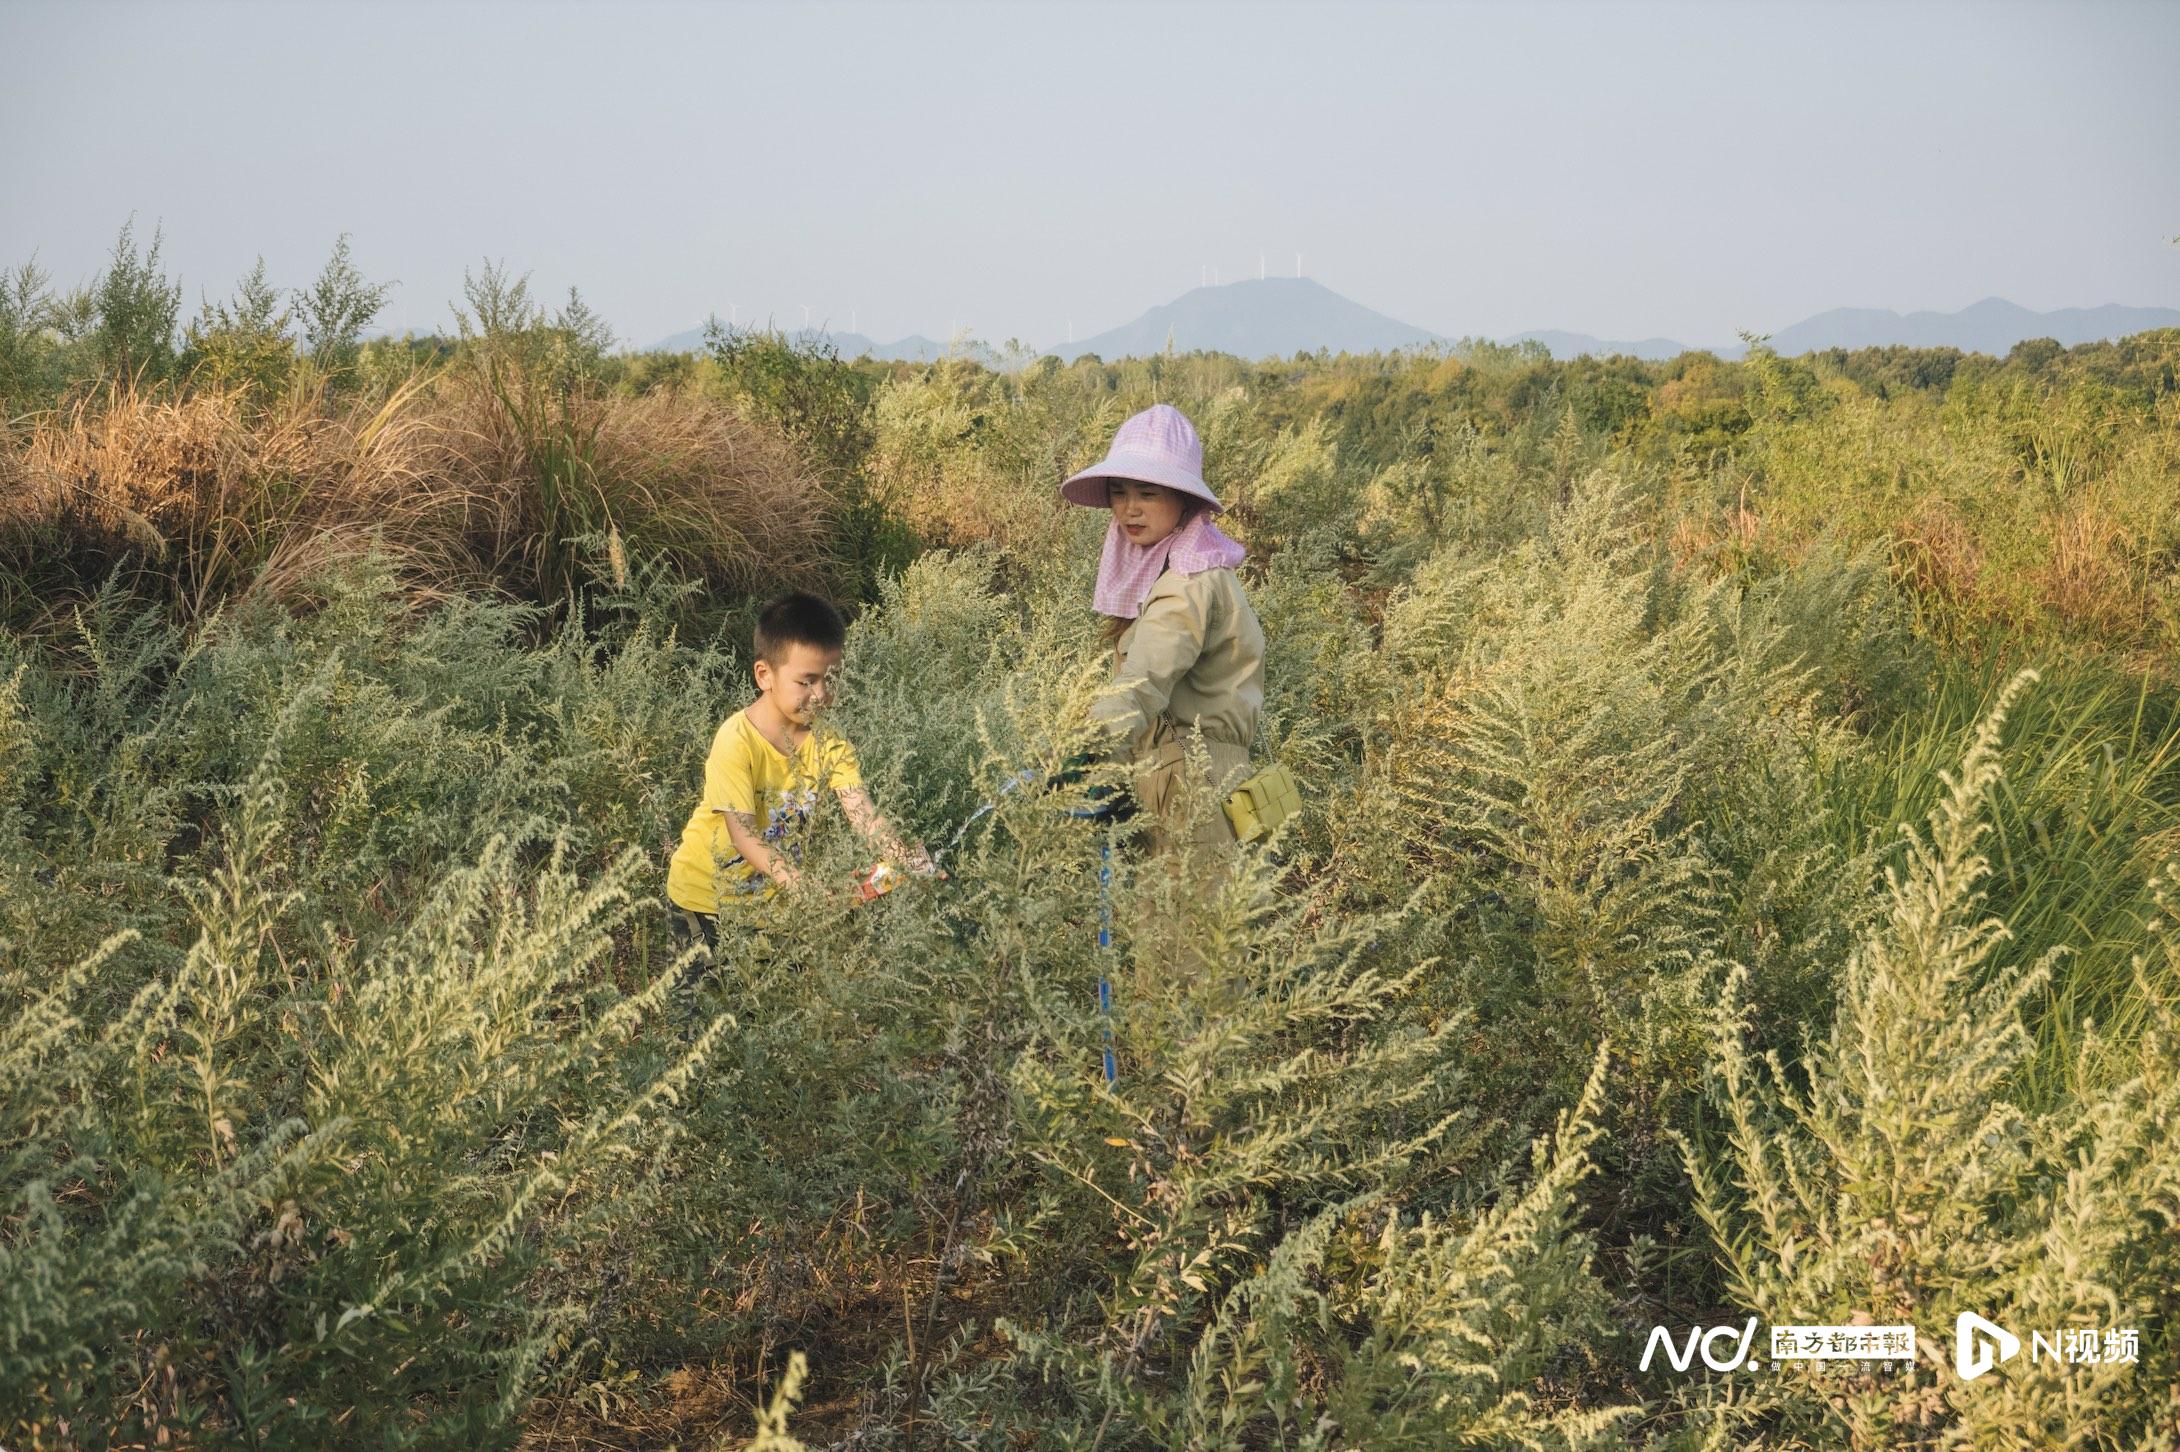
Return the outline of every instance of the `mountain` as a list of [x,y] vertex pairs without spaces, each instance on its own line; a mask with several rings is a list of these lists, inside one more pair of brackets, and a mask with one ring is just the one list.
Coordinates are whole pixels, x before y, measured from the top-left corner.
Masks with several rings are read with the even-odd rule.
[[360,342],[387,341],[401,341],[408,338],[422,340],[434,337],[454,337],[452,331],[443,325],[427,325],[423,326],[407,325],[395,326],[382,324],[365,328],[358,336]]
[[[1117,329],[1047,350],[1067,359],[1090,352],[1107,359],[1156,353],[1171,343],[1177,350],[1220,351],[1252,359],[1320,349],[1363,352],[1446,343],[1450,340],[1365,308],[1308,279],[1276,278],[1197,288]],[[2039,313],[1994,297],[1953,313],[1835,308],[1773,333],[1768,344],[1784,356],[1826,349],[1894,345],[1949,347],[2001,357],[2025,339],[2050,337],[2067,346],[2180,325],[2180,309],[2110,305]],[[1728,359],[1744,355],[1744,345],[1701,347],[1665,337],[1613,341],[1564,330],[1533,330],[1499,340],[1506,343],[1541,342],[1554,358],[1623,355],[1665,361],[1690,351],[1709,351]]]
[[[801,344],[823,341],[830,343],[844,360],[868,356],[883,361],[931,362],[945,356],[945,346],[919,334],[883,344],[857,332],[836,332],[820,328],[794,330],[787,335],[790,341]],[[680,352],[702,351],[705,345],[706,328],[698,327],[672,335],[652,345],[651,351]]]
[[[1307,278],[1267,278],[1194,289],[1167,304],[1155,306],[1128,324],[1070,343],[1050,345],[1041,351],[1069,359],[1092,353],[1107,359],[1163,352],[1169,340],[1180,351],[1219,351],[1253,359],[1321,349],[1368,352],[1444,342],[1433,334],[1361,306]],[[869,357],[880,360],[933,361],[947,354],[947,346],[918,334],[882,345],[860,334],[807,328],[787,335],[796,342],[828,340],[843,358]],[[659,351],[698,351],[704,347],[704,327],[673,334],[652,346]],[[995,367],[1001,362],[992,348],[973,342],[960,352]]]
[[[1254,359],[1320,350],[1366,352],[1425,346],[1453,346],[1452,340],[1366,308],[1307,278],[1265,278],[1194,289],[1118,328],[1043,350],[1067,360],[1091,353],[1107,360],[1160,353],[1170,344],[1179,351],[1214,351]],[[2023,339],[2050,337],[2067,346],[2180,325],[2180,309],[2111,305],[2038,313],[1994,297],[1953,313],[1841,308],[1818,314],[1772,334],[1768,344],[1783,356],[1825,349],[1894,345],[1945,347],[2002,356]],[[1667,360],[1689,351],[1709,351],[1722,358],[1738,358],[1747,351],[1741,344],[1703,348],[1660,336],[1621,342],[1563,330],[1534,330],[1502,339],[1503,343],[1539,342],[1555,357],[1627,355],[1648,360]],[[883,345],[861,334],[807,328],[788,335],[797,342],[827,340],[842,357],[929,363],[947,355],[947,346],[918,334]],[[704,329],[676,333],[653,346],[670,352],[702,349]],[[1007,366],[992,348],[972,342],[957,351],[990,367]]]
[[1768,344],[1783,356],[1823,349],[1895,345],[1954,348],[2001,357],[2022,340],[2051,337],[2066,346],[2120,337],[2153,329],[2180,326],[2180,310],[2112,305],[2038,313],[1994,296],[1953,313],[1923,311],[1901,314],[1890,310],[1841,308],[1822,313],[1773,334]]
[[1625,355],[1648,360],[1668,360],[1692,350],[1688,345],[1666,338],[1650,338],[1637,341],[1606,341],[1589,335],[1555,330],[1542,330],[1518,334],[1500,341],[1509,345],[1532,341],[1543,343],[1553,358],[1563,360],[1582,355],[1607,356]]
[[1106,359],[1159,353],[1170,343],[1178,351],[1218,351],[1245,358],[1262,358],[1318,350],[1372,352],[1441,342],[1435,335],[1362,306],[1307,278],[1265,278],[1194,289],[1122,326],[1074,342],[1050,346],[1047,351],[1068,360],[1089,353]]
[[[1784,357],[1833,348],[1851,349],[1881,346],[1948,347],[2001,357],[2026,339],[2051,338],[2066,346],[2121,337],[2158,328],[2180,327],[2180,309],[2113,305],[2036,312],[1999,298],[1989,298],[1956,312],[1917,311],[1905,314],[1886,309],[1840,308],[1821,313],[1773,333],[1767,344]],[[1690,348],[1671,339],[1655,338],[1632,342],[1603,341],[1585,334],[1537,330],[1502,340],[1513,344],[1532,339],[1544,343],[1554,358],[1622,353],[1645,359],[1669,359]],[[1744,356],[1746,347],[1736,344],[1706,349],[1725,359]]]

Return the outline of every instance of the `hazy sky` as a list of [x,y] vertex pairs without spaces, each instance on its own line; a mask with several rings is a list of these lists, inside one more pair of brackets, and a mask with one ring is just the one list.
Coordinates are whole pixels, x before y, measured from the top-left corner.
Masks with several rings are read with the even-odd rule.
[[1044,343],[1117,325],[1191,287],[1214,264],[1225,279],[1295,268],[1389,315],[1452,336],[1550,328],[1716,344],[1839,305],[1953,309],[1994,293],[2035,308],[2180,301],[2180,4],[1005,5],[313,4],[0,0],[0,264],[37,256],[66,282],[88,279],[126,216],[162,226],[191,311],[263,255],[278,281],[306,283],[344,229],[371,277],[397,279],[392,323],[443,325],[467,264],[498,256],[550,294],[573,284],[637,345],[729,310],[799,325],[803,312],[883,338],[951,330]]

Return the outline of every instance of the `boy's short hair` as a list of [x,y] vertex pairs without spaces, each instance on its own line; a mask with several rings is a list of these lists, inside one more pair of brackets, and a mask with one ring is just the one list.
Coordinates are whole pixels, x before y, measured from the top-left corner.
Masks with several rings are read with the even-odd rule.
[[754,633],[755,657],[775,667],[783,665],[790,647],[800,644],[827,651],[844,649],[847,626],[837,609],[827,599],[805,592],[791,592],[768,603],[758,617]]

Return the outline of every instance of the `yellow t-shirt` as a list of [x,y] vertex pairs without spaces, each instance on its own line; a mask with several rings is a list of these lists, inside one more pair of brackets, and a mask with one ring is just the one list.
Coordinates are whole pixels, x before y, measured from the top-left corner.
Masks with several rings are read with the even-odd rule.
[[691,814],[668,870],[668,896],[677,906],[701,913],[718,913],[722,896],[763,893],[770,886],[732,845],[724,814],[730,810],[746,813],[759,825],[760,840],[798,858],[799,846],[790,836],[814,810],[820,787],[840,792],[863,784],[854,750],[844,738],[828,733],[821,744],[817,732],[807,734],[792,759],[781,754],[748,720],[746,708],[729,717],[718,729],[707,756],[702,797]]

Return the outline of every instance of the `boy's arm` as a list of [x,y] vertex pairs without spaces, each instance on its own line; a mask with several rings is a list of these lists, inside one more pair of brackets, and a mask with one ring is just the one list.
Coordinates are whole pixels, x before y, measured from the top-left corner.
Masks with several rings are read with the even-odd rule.
[[720,808],[730,840],[738,853],[757,871],[783,886],[791,888],[797,884],[798,873],[791,861],[783,854],[775,851],[761,840],[754,815],[731,808]]
[[895,834],[891,826],[878,811],[866,788],[859,786],[836,788],[836,794],[852,825],[866,838],[877,844],[880,850],[901,860],[903,864],[918,872],[931,872],[935,866],[922,842],[906,843]]

